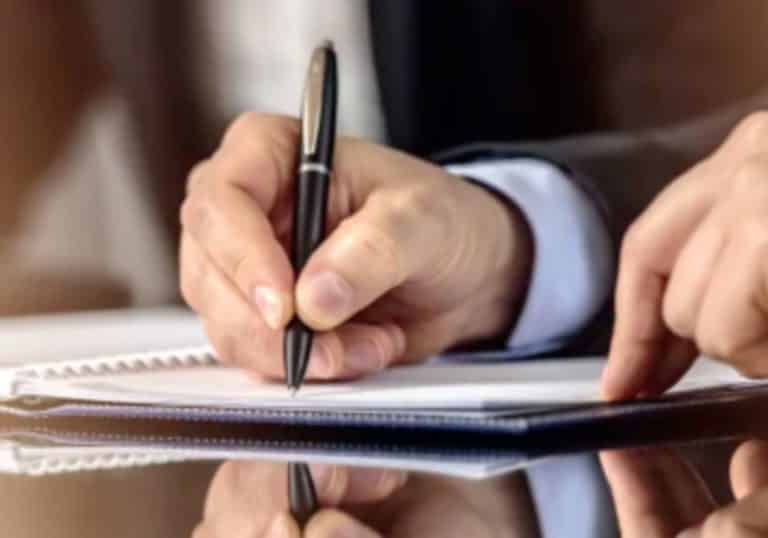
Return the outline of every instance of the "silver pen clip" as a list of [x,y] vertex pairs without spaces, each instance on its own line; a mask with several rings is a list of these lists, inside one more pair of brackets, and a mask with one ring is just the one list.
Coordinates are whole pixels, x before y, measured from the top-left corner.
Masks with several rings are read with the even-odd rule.
[[314,154],[317,147],[323,99],[324,78],[328,56],[327,51],[333,49],[332,41],[326,40],[314,50],[308,69],[304,90],[303,99],[301,133],[302,131],[302,148],[305,156]]

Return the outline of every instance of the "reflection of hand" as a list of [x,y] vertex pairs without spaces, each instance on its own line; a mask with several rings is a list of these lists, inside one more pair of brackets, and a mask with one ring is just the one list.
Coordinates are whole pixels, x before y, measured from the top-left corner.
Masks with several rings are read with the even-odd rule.
[[[195,531],[194,538],[220,538],[238,536],[259,536],[280,538],[298,536],[297,524],[288,516],[287,471],[285,464],[247,461],[228,461],[220,467],[210,486],[204,512],[204,520]],[[319,502],[324,506],[333,507],[343,503],[364,503],[378,501],[388,497],[405,483],[406,474],[402,472],[323,465],[311,465],[311,470]]]
[[[375,538],[381,536],[400,538],[454,538],[496,536],[525,537],[537,535],[535,521],[531,516],[533,508],[526,494],[524,482],[515,475],[499,480],[475,482],[412,474],[407,481],[403,472],[313,465],[312,469],[319,501],[324,507],[307,524],[304,535],[309,538],[330,538],[341,536],[352,538]],[[259,536],[265,538],[299,538],[302,534],[288,512],[286,477],[286,466],[282,464],[234,461],[223,464],[209,489],[203,521],[195,531],[193,538],[229,538],[237,536]]]
[[762,111],[746,119],[716,152],[669,185],[631,227],[624,238],[616,292],[616,321],[609,362],[604,376],[604,392],[609,398],[617,399],[662,392],[678,379],[688,367],[698,351],[727,361],[748,375],[768,376],[768,260],[766,256],[768,241],[768,113]]
[[752,441],[741,445],[734,454],[731,463],[731,485],[736,501],[718,510],[703,482],[693,469],[673,450],[661,448],[633,449],[601,453],[601,461],[612,491],[623,538],[755,538],[768,535],[768,443]]
[[318,378],[349,377],[380,369],[396,361],[424,358],[463,341],[501,336],[511,323],[515,305],[524,293],[531,253],[528,227],[519,213],[489,192],[434,165],[382,146],[342,137],[338,139],[329,198],[328,235],[299,276],[293,273],[286,250],[291,228],[293,188],[298,140],[298,123],[290,118],[247,114],[233,124],[216,153],[190,174],[188,195],[182,210],[181,283],[185,299],[202,317],[210,339],[222,358],[255,373],[275,378],[283,376],[281,330],[296,311],[303,321],[322,334],[317,339],[307,376]]

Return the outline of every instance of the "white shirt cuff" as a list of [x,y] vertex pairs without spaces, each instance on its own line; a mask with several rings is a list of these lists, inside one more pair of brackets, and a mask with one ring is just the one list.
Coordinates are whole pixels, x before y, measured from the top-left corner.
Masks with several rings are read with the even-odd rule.
[[533,158],[518,158],[505,160],[483,161],[446,166],[447,171],[479,181],[506,196],[516,204],[526,218],[532,232],[534,244],[534,257],[528,292],[516,325],[508,340],[507,356],[520,356],[541,353],[561,347],[572,337],[583,330],[604,304],[612,287],[614,274],[613,248],[610,236],[594,202],[562,171],[551,163]]

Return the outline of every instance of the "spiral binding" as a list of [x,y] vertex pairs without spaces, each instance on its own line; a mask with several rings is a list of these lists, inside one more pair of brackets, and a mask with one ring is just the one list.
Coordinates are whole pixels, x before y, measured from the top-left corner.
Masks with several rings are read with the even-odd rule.
[[104,453],[91,455],[57,457],[52,455],[48,455],[36,461],[25,462],[24,475],[37,476],[88,471],[138,467],[184,462],[194,458],[184,454],[160,453]]
[[19,373],[28,379],[61,380],[75,378],[132,373],[137,373],[148,370],[167,370],[183,368],[212,366],[218,364],[212,349],[207,346],[202,347],[171,350],[164,352],[155,352],[92,358],[56,363],[48,363],[25,368]]

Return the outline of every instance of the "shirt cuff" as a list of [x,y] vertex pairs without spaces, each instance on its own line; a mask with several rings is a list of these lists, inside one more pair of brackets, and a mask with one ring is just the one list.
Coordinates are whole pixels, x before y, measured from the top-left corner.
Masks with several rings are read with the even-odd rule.
[[582,331],[603,306],[612,287],[614,272],[613,248],[609,232],[596,206],[573,180],[555,165],[535,158],[517,158],[450,165],[445,167],[448,172],[470,178],[509,198],[525,216],[532,232],[534,247],[534,257],[528,292],[517,322],[508,340],[507,356],[521,356],[543,353],[564,346],[569,339]]

